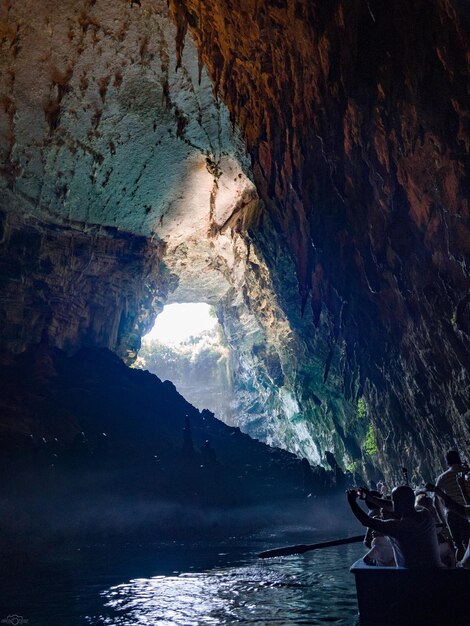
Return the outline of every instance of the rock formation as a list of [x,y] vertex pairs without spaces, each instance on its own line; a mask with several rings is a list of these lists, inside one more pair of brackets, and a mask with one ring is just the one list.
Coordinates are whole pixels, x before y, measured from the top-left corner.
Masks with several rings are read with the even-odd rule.
[[[269,218],[263,218],[265,238],[273,238],[268,252],[282,274],[282,289],[274,284],[267,260],[252,239],[263,211],[252,181],[249,160],[237,129],[231,125],[227,108],[219,100],[188,36],[184,52],[178,58],[177,33],[164,3],[87,2],[79,6],[70,2],[54,8],[53,16],[46,1],[31,8],[27,0],[5,8],[3,74],[2,154],[4,163],[2,179],[3,330],[3,346],[18,352],[46,337],[51,345],[73,352],[83,345],[108,347],[130,362],[136,356],[141,336],[166,301],[204,301],[216,306],[230,349],[236,392],[235,405],[240,425],[249,433],[318,461],[322,432],[298,404],[296,388],[297,360],[309,350],[297,336],[296,325],[303,326],[295,269],[284,242],[276,242],[276,231],[268,232]],[[314,386],[319,407],[324,383],[312,376],[309,384]],[[291,301],[289,318],[276,293]],[[337,405],[345,404],[337,388]]]
[[16,421],[16,435],[7,439],[0,435],[0,471],[2,486],[0,529],[6,544],[80,540],[108,540],[112,537],[153,541],[180,536],[191,539],[220,532],[226,539],[228,526],[233,533],[274,522],[284,510],[296,509],[296,515],[310,515],[314,499],[305,497],[331,492],[333,476],[320,467],[313,468],[292,454],[254,440],[235,427],[226,426],[206,409],[200,412],[179,395],[171,381],[162,381],[151,373],[130,368],[107,349],[89,348],[80,350],[72,356],[41,343],[16,356],[0,352],[0,407],[3,429],[9,416]]
[[170,0],[170,14],[164,0],[61,2],[18,0],[1,6],[2,73],[0,122],[2,239],[1,345],[17,353],[42,339],[71,353],[84,345],[108,347],[129,361],[136,357],[140,338],[166,301],[203,301],[215,305],[231,351],[240,425],[248,432],[318,462],[331,450],[344,467],[391,474],[403,464],[412,466],[416,477],[440,466],[442,445],[463,445],[469,426],[470,306],[468,260],[470,246],[468,193],[469,149],[469,15],[461,0],[380,3],[368,1],[248,0],[240,6],[230,0]]
[[252,1],[239,6],[227,0],[199,3],[192,0],[171,0],[172,11],[178,26],[180,50],[188,27],[195,38],[202,61],[207,64],[217,92],[228,106],[246,141],[251,156],[255,183],[279,238],[286,240],[295,263],[303,306],[312,310],[311,335],[317,334],[323,318],[327,318],[329,352],[323,374],[327,380],[338,354],[343,354],[339,368],[344,394],[351,399],[365,398],[377,442],[379,463],[384,468],[394,462],[408,463],[418,470],[435,466],[444,445],[464,443],[469,427],[469,330],[470,310],[468,258],[470,247],[468,191],[469,155],[469,14],[464,2],[446,0],[432,2],[368,2]]

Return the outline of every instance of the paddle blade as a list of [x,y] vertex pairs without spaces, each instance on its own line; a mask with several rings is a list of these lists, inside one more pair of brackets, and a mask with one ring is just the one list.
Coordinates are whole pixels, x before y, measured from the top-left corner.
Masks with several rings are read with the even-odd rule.
[[281,556],[287,556],[291,555],[302,554],[306,552],[324,548],[349,544],[363,541],[364,535],[350,537],[313,544],[302,544],[273,549],[262,552],[257,556],[260,558],[269,558]]
[[273,557],[293,555],[297,554],[301,554],[308,550],[308,546],[304,544],[299,544],[299,545],[283,547],[262,552],[257,556],[260,558],[269,558]]

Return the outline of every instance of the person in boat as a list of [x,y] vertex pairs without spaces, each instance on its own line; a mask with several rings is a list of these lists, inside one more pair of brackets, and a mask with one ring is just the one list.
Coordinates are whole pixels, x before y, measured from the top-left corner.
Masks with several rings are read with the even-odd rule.
[[[446,522],[453,540],[456,552],[456,557],[458,561],[462,559],[470,539],[470,525],[467,520],[445,505],[443,497],[439,496],[436,500],[436,507],[442,522]],[[454,501],[462,506],[465,505],[464,495],[457,482],[460,473],[469,471],[469,467],[462,463],[459,453],[455,450],[450,450],[446,455],[446,461],[449,468],[439,476],[436,481],[436,486]]]
[[379,496],[383,498],[387,498],[386,497],[389,493],[388,487],[384,481],[379,481],[377,484],[377,491],[379,492]]
[[[376,566],[395,566],[395,560],[392,545],[388,537],[377,531],[367,527],[367,529],[364,541],[365,546],[369,548],[369,552],[364,555],[363,560],[367,565]],[[389,519],[393,517],[393,504],[391,500],[382,497],[381,492],[374,490],[370,490],[364,487],[360,489],[360,496],[364,501],[368,509],[368,515],[373,518],[380,519]]]
[[[437,512],[432,500],[423,492],[416,496],[415,503],[415,507],[428,509],[434,521],[438,542],[440,559],[442,564],[449,568],[455,567],[455,556],[452,550],[453,545],[447,529],[447,525],[441,523]],[[384,519],[389,518],[393,518],[393,500],[381,497],[377,492],[370,491],[363,487],[360,490],[360,497],[365,499],[367,507],[381,507],[380,510]],[[367,532],[372,532],[369,528]]]
[[[378,566],[395,566],[396,564],[392,545],[389,538],[379,531],[368,528],[372,535],[371,548],[367,554],[362,558],[367,565]],[[377,514],[372,516],[375,519],[391,519],[392,514],[382,509],[380,509]]]
[[[435,494],[443,500],[447,509],[465,520],[470,521],[470,498],[467,493],[466,488],[466,482],[463,476],[459,476],[457,480],[460,489],[461,489],[465,504],[463,505],[457,502],[444,492],[441,488],[430,483],[426,483],[426,490]],[[457,566],[470,569],[470,543],[462,557],[457,563]]]
[[415,568],[443,567],[439,556],[439,551],[434,521],[430,513],[425,509],[415,510],[415,495],[410,486],[399,486],[392,491],[392,500],[394,519],[377,519],[370,516],[359,506],[357,500],[361,492],[357,490],[347,490],[348,501],[352,511],[361,524],[381,533],[390,539],[393,549],[396,565],[400,567]]
[[[374,498],[380,498],[381,494],[377,491],[370,491],[363,488],[361,497],[363,497],[368,510],[368,515],[375,518],[380,516],[380,506],[376,504],[377,503],[371,499]],[[372,541],[374,537],[374,532],[371,528],[367,528],[363,543],[370,550],[372,547]],[[367,494],[365,493],[367,490]]]
[[456,564],[455,555],[453,547],[453,543],[446,525],[441,523],[432,499],[427,493],[419,493],[416,497],[416,507],[422,507],[428,510],[431,514],[435,523],[436,532],[438,541],[440,560],[447,568],[454,568]]

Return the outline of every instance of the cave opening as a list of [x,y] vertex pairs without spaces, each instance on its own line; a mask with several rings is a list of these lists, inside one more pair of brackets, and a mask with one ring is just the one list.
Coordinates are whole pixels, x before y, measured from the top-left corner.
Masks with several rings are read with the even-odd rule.
[[223,329],[217,318],[215,307],[204,302],[180,302],[166,305],[156,319],[154,326],[142,339],[142,344],[134,367],[147,370],[164,380],[170,380],[181,394],[199,410],[208,409],[219,419],[229,425],[234,425],[233,410],[233,390],[230,353]]
[[191,346],[190,338],[197,338],[205,335],[205,333],[214,333],[218,323],[215,311],[213,307],[206,303],[200,302],[192,303],[175,303],[166,305],[156,319],[153,328],[142,339],[145,344],[151,343],[157,341],[167,346],[187,343]]

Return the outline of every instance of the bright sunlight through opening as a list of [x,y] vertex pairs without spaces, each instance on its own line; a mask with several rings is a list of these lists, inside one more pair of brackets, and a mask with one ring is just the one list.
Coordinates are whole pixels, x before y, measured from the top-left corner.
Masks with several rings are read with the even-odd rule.
[[166,305],[161,314],[157,317],[156,322],[152,330],[142,338],[143,343],[148,343],[156,340],[166,345],[175,345],[180,344],[186,341],[192,336],[197,336],[207,331],[214,330],[217,326],[218,322],[211,306],[204,303],[186,303],[184,304],[174,304]]
[[232,405],[233,391],[228,347],[225,342],[223,331],[217,320],[214,308],[205,303],[167,304],[157,318],[153,329],[142,340],[142,345],[137,358],[133,366],[151,372],[163,380],[170,380],[182,395],[194,406],[201,410],[205,408],[211,410],[219,419],[232,426],[234,422]]

